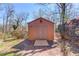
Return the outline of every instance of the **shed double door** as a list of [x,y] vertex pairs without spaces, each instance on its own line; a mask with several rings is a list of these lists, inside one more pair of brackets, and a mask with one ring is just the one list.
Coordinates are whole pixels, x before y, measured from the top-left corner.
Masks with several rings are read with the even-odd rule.
[[42,24],[36,27],[36,31],[37,35],[36,33],[36,38],[41,40],[49,38],[48,37],[48,33],[47,35],[48,27],[46,25],[42,25]]

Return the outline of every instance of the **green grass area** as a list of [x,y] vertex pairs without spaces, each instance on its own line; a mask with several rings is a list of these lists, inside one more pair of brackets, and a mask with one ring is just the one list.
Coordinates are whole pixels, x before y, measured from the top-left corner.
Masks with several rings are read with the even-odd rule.
[[2,45],[1,43],[0,48],[4,47],[3,43]]
[[16,56],[15,53],[1,53],[0,56]]
[[[17,39],[14,40],[6,41],[1,44],[0,47],[0,52],[1,50],[0,56],[16,56],[16,52],[14,51],[12,47],[16,45],[22,41],[23,40]],[[3,52],[2,53],[2,51],[3,51]],[[5,51],[7,52],[4,52]]]
[[2,44],[0,44],[0,48],[7,47],[8,43],[10,45],[16,45],[18,43],[18,39],[13,40],[7,41]]
[[9,53],[11,54],[7,54],[6,56],[15,56],[15,53]]
[[[0,36],[0,56],[16,56],[16,53],[18,52],[13,52],[17,50],[18,49],[16,49],[11,48],[18,44],[22,41],[24,40],[21,38],[17,38],[17,36],[21,34],[21,32],[18,32],[18,34],[17,34],[17,30],[15,34],[14,32],[14,36],[10,33],[2,33],[1,31]],[[26,36],[23,38],[27,38],[27,34]],[[24,36],[23,34],[22,36]],[[20,37],[21,36],[19,36],[19,37]],[[1,41],[2,41],[2,42],[1,43]]]

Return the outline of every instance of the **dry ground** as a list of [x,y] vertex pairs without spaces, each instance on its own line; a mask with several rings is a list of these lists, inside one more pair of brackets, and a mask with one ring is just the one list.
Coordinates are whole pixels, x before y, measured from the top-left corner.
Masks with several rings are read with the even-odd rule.
[[[60,47],[56,44],[55,44],[51,47],[34,47],[30,45],[27,45],[25,40],[18,40],[16,41],[15,39],[15,41],[9,43],[7,42],[4,44],[2,44],[4,45],[0,47],[0,53],[4,53],[1,55],[5,56],[4,55],[8,56],[6,55],[11,55],[9,56],[13,55],[11,56],[15,55],[28,56],[58,56],[62,55],[60,51]],[[16,43],[17,42],[19,43]],[[6,44],[6,45],[5,46],[5,44]]]
[[[17,55],[28,56],[61,56],[62,55],[61,50],[61,49],[58,43],[52,45],[52,47],[45,46],[39,47],[41,46],[37,47],[33,47],[33,45],[30,45],[29,41],[28,43],[27,40],[25,40],[21,42],[17,45],[12,48],[19,49],[21,50],[18,52],[17,51]],[[61,37],[56,37],[60,35],[59,34],[55,34],[55,42],[57,42],[57,40]],[[26,44],[27,42],[28,44]]]
[[21,42],[13,47],[11,47],[20,51],[16,53],[16,55],[27,56],[59,56],[63,54],[61,53],[59,45],[55,44],[52,45],[52,47],[46,46],[41,46],[43,47],[39,46],[36,46],[30,45],[29,41],[27,45],[27,40],[25,40]]
[[[60,36],[57,32],[55,35],[55,39],[54,42],[57,42],[53,44],[52,47],[47,46],[39,47],[35,47],[32,45],[29,44],[32,43],[32,42],[25,39],[18,39],[10,41],[4,42],[0,45],[0,55],[3,56],[17,56],[15,55],[20,56],[62,56],[62,54],[60,46],[58,43],[58,40],[62,38]],[[73,55],[72,53],[71,55]]]
[[[52,45],[52,47],[32,47],[34,46],[29,44],[33,42],[26,41],[28,40],[21,39],[17,40],[19,39],[15,39],[15,40],[4,42],[1,44],[0,45],[0,55],[5,56],[10,55],[11,56],[15,55],[13,56],[17,55],[30,56],[35,56],[33,55],[40,56],[58,56],[62,55],[60,49],[59,45],[55,44]],[[55,41],[57,41],[58,37],[57,39],[57,36]],[[55,36],[56,36],[56,35],[55,34]]]

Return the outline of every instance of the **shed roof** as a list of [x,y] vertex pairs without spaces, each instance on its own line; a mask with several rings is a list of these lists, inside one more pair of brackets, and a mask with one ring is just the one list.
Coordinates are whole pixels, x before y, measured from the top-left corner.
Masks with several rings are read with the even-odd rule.
[[38,18],[30,22],[27,23],[29,24],[37,20],[40,20],[41,19],[49,22],[54,24],[55,23],[51,21],[41,17],[39,18]]

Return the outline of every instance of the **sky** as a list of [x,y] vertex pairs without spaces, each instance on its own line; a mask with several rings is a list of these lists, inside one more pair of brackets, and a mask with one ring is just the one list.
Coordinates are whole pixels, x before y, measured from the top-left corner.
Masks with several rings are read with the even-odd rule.
[[[27,22],[29,22],[33,20],[34,20],[34,18],[33,14],[36,14],[39,10],[40,9],[45,9],[49,8],[53,10],[55,9],[50,7],[54,7],[54,4],[50,4],[49,6],[45,6],[35,3],[37,4],[27,3],[22,3],[24,4],[20,3],[15,3],[17,4],[11,4],[13,5],[13,9],[14,9],[16,14],[25,13],[25,14],[29,13],[29,16]],[[4,15],[6,14],[6,6],[9,4],[2,4],[0,12],[0,24],[4,23],[3,22],[3,20],[2,20]]]
[[[13,6],[13,10],[14,9],[16,14],[20,14],[22,12],[26,14],[29,13],[28,19],[27,22],[29,22],[33,20],[34,20],[34,14],[35,14],[39,11],[40,7],[41,9],[45,9],[46,10],[48,8],[54,12],[55,10],[55,4],[50,4],[46,6],[40,5],[42,4],[39,4],[35,3],[37,4],[29,3],[22,3],[24,4],[20,3],[15,3],[17,4],[10,4]],[[2,4],[2,6],[0,6],[0,24],[4,23],[3,22],[3,17],[6,13],[6,8],[8,4]],[[79,4],[73,4],[74,7],[77,11]]]

